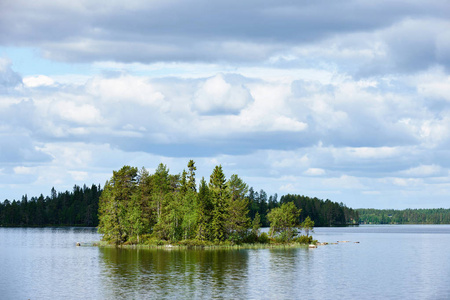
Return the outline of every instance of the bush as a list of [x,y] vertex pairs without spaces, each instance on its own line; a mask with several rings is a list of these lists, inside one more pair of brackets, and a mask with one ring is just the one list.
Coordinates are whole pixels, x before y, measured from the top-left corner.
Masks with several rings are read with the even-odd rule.
[[232,232],[228,237],[227,242],[228,240],[231,244],[232,245],[237,244],[237,245],[241,244],[243,240],[241,236],[236,232]]
[[316,241],[312,239],[314,238],[311,236],[302,235],[297,237],[293,240],[296,242],[302,244],[314,244],[312,243],[316,242]]
[[269,237],[267,233],[263,232],[264,233],[261,233],[257,240],[260,243],[264,244],[269,243],[270,239],[269,241]]
[[251,231],[245,236],[245,238],[243,240],[244,243],[250,243],[248,244],[256,243],[258,239],[258,235],[255,232]]
[[194,239],[190,239],[188,240],[183,240],[179,242],[178,241],[178,245],[189,247],[199,247],[210,246],[212,243],[208,241]]
[[145,243],[148,245],[153,246],[161,246],[166,244],[169,242],[156,238],[158,237],[150,237],[148,238],[147,239]]

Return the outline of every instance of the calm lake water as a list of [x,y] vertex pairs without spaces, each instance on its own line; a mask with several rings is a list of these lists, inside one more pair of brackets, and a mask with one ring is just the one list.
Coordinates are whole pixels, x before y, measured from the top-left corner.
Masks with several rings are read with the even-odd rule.
[[93,228],[0,228],[0,299],[207,299],[214,298],[237,299],[450,299],[450,225],[394,225],[372,226],[368,225],[348,228],[316,228],[314,237],[323,242],[351,241],[334,245],[321,246],[316,249],[204,250],[138,250],[90,247],[76,247],[75,242],[90,242],[100,240],[100,235]]

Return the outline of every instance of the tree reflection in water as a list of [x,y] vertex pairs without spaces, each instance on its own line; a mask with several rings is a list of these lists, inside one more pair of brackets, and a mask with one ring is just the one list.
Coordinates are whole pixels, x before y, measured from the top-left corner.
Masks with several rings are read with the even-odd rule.
[[245,298],[248,290],[248,251],[244,250],[183,250],[145,249],[102,248],[100,250],[102,276],[104,283],[104,289],[103,293],[108,299],[171,298]]

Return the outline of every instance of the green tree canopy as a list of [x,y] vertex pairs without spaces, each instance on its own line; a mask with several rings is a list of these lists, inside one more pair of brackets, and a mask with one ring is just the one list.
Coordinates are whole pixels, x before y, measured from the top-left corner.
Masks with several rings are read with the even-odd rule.
[[268,213],[267,217],[270,223],[270,227],[269,234],[272,237],[278,236],[281,240],[288,241],[292,239],[298,232],[297,229],[300,228],[299,220],[300,210],[291,202],[285,203],[279,207],[273,209]]

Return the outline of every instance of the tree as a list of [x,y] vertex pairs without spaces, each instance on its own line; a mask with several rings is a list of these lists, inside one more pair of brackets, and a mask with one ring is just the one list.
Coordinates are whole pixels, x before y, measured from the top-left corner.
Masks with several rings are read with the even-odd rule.
[[272,210],[268,213],[267,217],[270,223],[270,227],[269,234],[272,237],[278,236],[282,241],[288,241],[292,239],[297,233],[297,228],[300,228],[299,222],[299,218],[300,210],[296,208],[293,202],[283,204],[279,207]]
[[227,189],[226,179],[222,169],[221,165],[215,167],[210,177],[210,181],[209,186],[210,194],[213,206],[211,228],[212,234],[212,238],[216,241],[223,241],[225,237],[227,214],[227,200],[228,196]]
[[261,226],[261,222],[259,213],[257,211],[254,220],[253,218],[252,225],[252,232],[255,236],[259,236]]
[[136,192],[138,168],[128,166],[124,166],[118,171],[113,171],[113,176],[110,181],[106,182],[104,191],[102,194],[99,205],[99,231],[104,234],[104,239],[119,244],[124,243],[133,232],[133,226],[130,222],[129,214],[133,209],[132,196]]
[[246,233],[249,227],[250,223],[250,219],[248,216],[248,202],[245,196],[248,190],[248,185],[240,178],[234,174],[227,183],[227,187],[229,191],[229,195],[227,207],[227,216],[226,227],[227,235],[235,242],[242,239]]
[[196,237],[200,240],[208,240],[212,237],[211,228],[212,211],[213,209],[210,197],[210,193],[209,188],[203,176],[199,186],[198,201],[198,222],[197,233]]
[[309,216],[301,223],[301,227],[305,230],[306,236],[309,236],[309,231],[314,232],[314,220],[313,222]]
[[191,159],[188,163],[188,171],[189,169],[188,176],[188,187],[195,192],[196,192],[196,185],[195,176],[195,172],[197,169],[195,166],[195,162],[192,160]]

